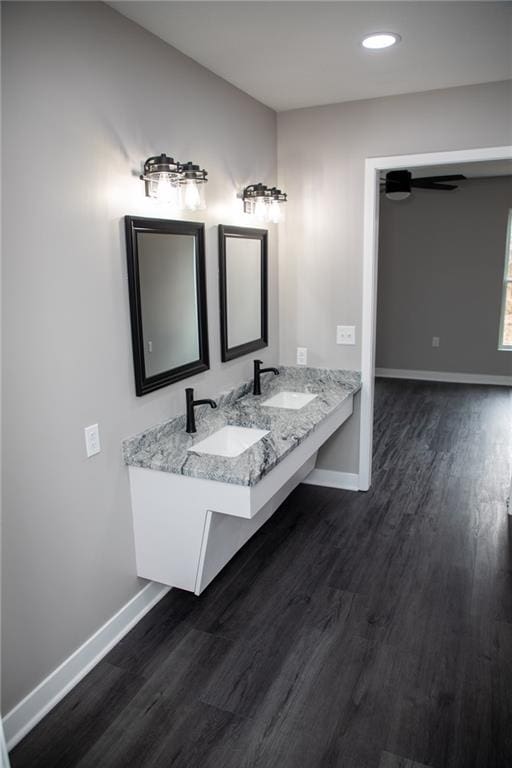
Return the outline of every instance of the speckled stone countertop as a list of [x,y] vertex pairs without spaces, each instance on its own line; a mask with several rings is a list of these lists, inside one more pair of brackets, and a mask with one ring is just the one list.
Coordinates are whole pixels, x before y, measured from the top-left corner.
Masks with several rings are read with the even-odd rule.
[[[264,374],[261,378],[262,396],[252,396],[252,381],[247,382],[217,398],[218,408],[214,410],[207,406],[196,407],[196,432],[193,436],[186,433],[184,415],[149,429],[123,442],[123,459],[128,465],[246,486],[253,486],[300,444],[324,419],[360,388],[360,372],[302,367],[279,367],[280,375]],[[233,458],[193,453],[191,447],[228,424],[269,430],[269,434],[238,456]],[[282,391],[315,393],[317,397],[301,409],[295,410],[261,406],[266,399]]]

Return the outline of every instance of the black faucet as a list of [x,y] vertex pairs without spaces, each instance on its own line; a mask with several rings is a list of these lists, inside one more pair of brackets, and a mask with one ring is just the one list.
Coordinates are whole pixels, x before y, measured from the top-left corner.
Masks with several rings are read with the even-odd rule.
[[261,387],[260,376],[264,373],[271,372],[275,375],[279,375],[278,369],[273,367],[265,368],[260,368],[264,361],[258,360],[254,360],[254,374],[253,395],[261,395]]
[[195,406],[204,405],[208,404],[213,409],[217,408],[216,402],[211,399],[194,400],[194,392],[193,388],[186,388],[186,429],[187,433],[196,433],[195,416],[194,410]]

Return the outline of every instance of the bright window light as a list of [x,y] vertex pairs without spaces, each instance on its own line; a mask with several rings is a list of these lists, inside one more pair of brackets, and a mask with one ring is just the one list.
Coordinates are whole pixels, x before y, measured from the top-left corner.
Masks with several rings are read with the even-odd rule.
[[507,230],[505,264],[503,288],[501,313],[499,349],[512,351],[512,209],[509,214]]
[[377,33],[365,37],[362,41],[362,46],[367,49],[372,50],[378,50],[390,47],[394,45],[400,41],[400,36],[394,33]]

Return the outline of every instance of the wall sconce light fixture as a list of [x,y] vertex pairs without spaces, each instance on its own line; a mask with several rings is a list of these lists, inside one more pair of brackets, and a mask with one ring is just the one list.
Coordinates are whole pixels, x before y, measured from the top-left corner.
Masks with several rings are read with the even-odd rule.
[[244,212],[253,215],[258,219],[265,223],[278,223],[284,220],[284,205],[287,200],[287,195],[279,189],[275,187],[270,188],[261,183],[256,183],[248,186],[243,190],[242,197],[244,204]]
[[144,171],[140,178],[145,182],[146,196],[150,197],[178,209],[199,210],[206,208],[205,195],[205,185],[207,181],[207,171],[189,161],[184,164],[163,153],[161,155],[148,158],[144,164]]

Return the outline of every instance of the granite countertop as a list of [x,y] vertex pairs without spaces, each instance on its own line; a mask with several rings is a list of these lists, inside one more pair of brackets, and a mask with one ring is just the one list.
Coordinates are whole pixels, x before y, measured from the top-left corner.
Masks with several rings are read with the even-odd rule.
[[[127,465],[246,486],[253,486],[300,444],[328,415],[339,407],[351,395],[360,390],[360,372],[298,367],[279,367],[280,375],[264,374],[261,379],[262,396],[252,396],[252,379],[217,398],[218,408],[214,410],[207,406],[196,407],[196,434],[186,434],[184,415],[149,429],[123,442],[123,459]],[[269,430],[269,434],[238,456],[233,458],[193,453],[191,447],[228,424]],[[265,407],[261,404],[271,396],[285,390],[318,394],[316,398],[299,410]]]

